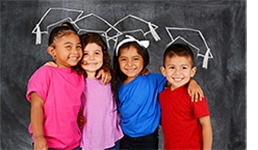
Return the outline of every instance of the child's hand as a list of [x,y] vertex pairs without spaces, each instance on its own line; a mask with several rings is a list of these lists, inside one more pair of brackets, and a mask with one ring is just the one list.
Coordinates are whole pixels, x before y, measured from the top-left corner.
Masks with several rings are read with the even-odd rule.
[[102,84],[106,84],[110,82],[112,77],[111,74],[111,72],[109,71],[104,71],[102,68],[98,73],[96,77],[96,78],[100,78],[101,76]]
[[55,62],[51,61],[47,62],[43,65],[48,66],[58,67],[57,66],[57,64]]
[[34,150],[48,150],[48,146],[45,138],[43,137],[45,136],[40,136],[38,137],[34,137]]
[[190,80],[188,87],[188,94],[190,95],[192,102],[198,102],[198,98],[201,102],[203,96],[204,96],[203,92],[201,88],[196,82],[196,81],[192,79],[193,80]]
[[79,114],[77,120],[77,122],[80,128],[82,126],[86,123],[86,119],[83,115],[82,111],[80,109]]

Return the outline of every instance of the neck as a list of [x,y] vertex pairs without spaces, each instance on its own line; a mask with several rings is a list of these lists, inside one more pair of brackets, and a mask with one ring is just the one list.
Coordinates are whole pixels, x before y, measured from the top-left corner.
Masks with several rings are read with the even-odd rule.
[[86,72],[87,76],[87,78],[92,79],[96,79],[95,74],[96,76],[96,72]]
[[128,77],[123,81],[123,84],[129,83],[131,81],[135,79],[135,77],[132,78]]

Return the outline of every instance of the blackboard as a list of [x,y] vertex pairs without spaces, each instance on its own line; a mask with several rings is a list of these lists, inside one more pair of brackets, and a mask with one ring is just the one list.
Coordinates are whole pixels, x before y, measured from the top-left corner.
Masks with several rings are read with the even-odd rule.
[[[28,132],[30,104],[26,101],[25,94],[27,86],[27,81],[35,70],[47,61],[51,59],[47,52],[47,46],[48,34],[43,33],[48,27],[49,31],[52,28],[51,23],[57,21],[58,15],[65,18],[68,12],[62,9],[65,8],[75,10],[79,10],[83,12],[79,18],[85,15],[89,15],[94,18],[79,25],[81,26],[87,26],[87,30],[106,31],[124,17],[129,17],[130,19],[123,23],[115,26],[123,34],[135,30],[132,34],[150,40],[151,44],[149,48],[150,56],[150,63],[148,67],[150,72],[159,73],[159,68],[162,64],[162,56],[166,45],[174,40],[178,37],[178,41],[189,42],[201,49],[195,51],[195,54],[208,54],[207,57],[197,57],[197,65],[198,69],[195,79],[202,87],[208,100],[210,110],[213,129],[213,149],[246,149],[246,0],[213,0],[209,1],[203,0],[196,0],[192,1],[186,0],[138,0],[127,1],[117,0],[71,0],[55,1],[47,0],[13,1],[1,0],[1,15],[0,19],[1,23],[1,149],[5,150],[10,149],[27,149],[31,148],[31,140]],[[41,40],[36,41],[37,34],[33,34],[33,30],[43,16],[50,9],[62,8],[53,16],[48,16],[44,23],[40,25]],[[113,27],[108,34],[110,46],[110,53],[112,57],[113,51],[112,46],[114,46],[119,38],[112,37],[118,33]],[[69,19],[74,21],[79,13],[73,12]],[[145,24],[134,19],[134,16],[145,21]],[[168,29],[173,29],[177,33],[171,32],[174,38],[169,34]],[[203,65],[204,58],[208,61],[205,69]],[[160,149],[163,145],[162,134],[161,132]],[[143,30],[137,30],[133,27],[138,27]],[[105,20],[111,25],[106,26]],[[87,32],[85,29],[80,32]],[[208,48],[210,52],[206,53]],[[103,19],[101,22],[99,18]]]

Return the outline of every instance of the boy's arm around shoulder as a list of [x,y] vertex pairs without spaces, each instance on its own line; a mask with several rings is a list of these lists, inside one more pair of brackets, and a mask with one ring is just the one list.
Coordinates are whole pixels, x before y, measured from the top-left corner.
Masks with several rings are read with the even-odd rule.
[[211,125],[210,116],[205,116],[200,118],[199,117],[199,121],[201,125],[202,129],[203,147],[203,150],[211,150],[212,148],[212,127]]
[[31,102],[31,112],[30,116],[31,120],[32,130],[34,138],[34,149],[40,149],[47,150],[48,148],[46,140],[44,137],[44,126],[43,128],[44,120],[44,102],[42,98],[35,92],[33,92],[30,94]]

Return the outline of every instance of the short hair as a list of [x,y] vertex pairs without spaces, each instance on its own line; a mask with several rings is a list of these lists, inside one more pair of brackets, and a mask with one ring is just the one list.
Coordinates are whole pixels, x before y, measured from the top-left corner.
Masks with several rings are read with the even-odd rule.
[[176,55],[176,56],[180,56],[189,57],[191,60],[191,64],[193,68],[194,64],[194,55],[192,51],[188,45],[184,44],[177,43],[173,44],[173,43],[167,47],[164,53],[163,58],[163,66],[165,66],[165,62],[167,57],[171,58],[172,57]]

